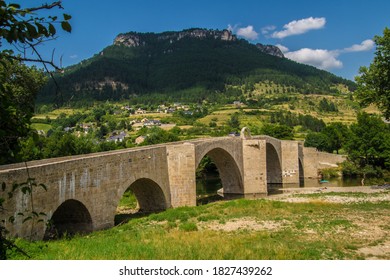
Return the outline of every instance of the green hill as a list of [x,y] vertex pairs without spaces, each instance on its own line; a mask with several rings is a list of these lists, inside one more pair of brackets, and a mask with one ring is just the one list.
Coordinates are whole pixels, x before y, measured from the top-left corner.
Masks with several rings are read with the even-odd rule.
[[231,86],[246,85],[251,88],[257,83],[266,81],[285,86],[298,93],[305,93],[328,94],[337,92],[340,84],[350,90],[354,90],[354,83],[336,76],[328,72],[310,66],[297,63],[283,57],[272,55],[263,50],[267,49],[252,44],[245,40],[238,39],[227,30],[188,29],[179,32],[149,33],[140,33],[132,32],[118,35],[115,39],[113,45],[107,47],[93,57],[73,66],[69,67],[61,74],[56,75],[57,88],[54,82],[50,81],[38,97],[38,102],[51,102],[59,97],[65,102],[83,100],[119,100],[148,95],[155,93],[183,100],[195,100],[212,99],[216,92],[226,93]]

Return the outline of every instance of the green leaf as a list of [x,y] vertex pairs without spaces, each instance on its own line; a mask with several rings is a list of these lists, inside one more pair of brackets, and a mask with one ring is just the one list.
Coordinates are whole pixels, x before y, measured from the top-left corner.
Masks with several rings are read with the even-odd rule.
[[29,193],[30,195],[31,191],[31,188],[29,187],[23,187],[21,190],[23,194],[25,194]]
[[16,183],[13,183],[12,188],[12,192],[13,192],[18,188],[19,188],[20,185]]
[[45,184],[41,183],[38,185],[41,187],[46,191],[47,191],[47,186]]
[[71,19],[73,17],[71,15],[67,14],[63,14],[64,20],[67,21]]
[[54,25],[49,23],[49,31],[50,35],[55,35],[56,34],[56,30],[54,26]]
[[24,219],[23,219],[22,223],[26,223],[25,222],[32,219],[32,217],[30,216],[28,217],[27,217]]
[[26,23],[26,27],[31,38],[35,38],[38,34],[37,29],[32,24],[28,23]]
[[7,6],[11,7],[9,8],[20,9],[21,6],[19,4],[15,3],[11,3]]
[[65,31],[70,33],[72,29],[71,25],[68,23],[70,22],[64,21],[62,23],[61,21],[61,26],[64,31],[65,29]]
[[11,43],[17,40],[18,38],[18,31],[15,27],[11,27],[10,32],[9,30],[6,36],[7,41],[10,43]]
[[45,36],[47,35],[47,31],[46,27],[45,27],[41,24],[37,22],[35,23],[38,29],[38,36],[39,34],[41,35],[45,35]]

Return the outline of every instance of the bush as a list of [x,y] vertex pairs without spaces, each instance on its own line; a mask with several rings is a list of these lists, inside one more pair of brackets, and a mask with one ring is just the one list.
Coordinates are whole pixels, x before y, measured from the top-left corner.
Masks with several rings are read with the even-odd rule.
[[323,177],[324,178],[328,178],[326,179],[333,178],[337,178],[341,176],[341,168],[337,167],[333,168],[328,168],[321,170]]

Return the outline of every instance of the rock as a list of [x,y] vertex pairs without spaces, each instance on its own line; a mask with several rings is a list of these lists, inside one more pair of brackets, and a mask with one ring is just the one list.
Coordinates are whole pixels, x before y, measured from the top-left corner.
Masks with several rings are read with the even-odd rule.
[[267,54],[282,58],[284,58],[284,56],[282,52],[277,46],[271,45],[264,45],[260,43],[259,43],[255,45],[259,50]]
[[129,47],[135,47],[147,45],[149,42],[156,41],[161,41],[165,40],[171,42],[178,41],[184,38],[196,38],[200,39],[205,38],[213,38],[217,40],[228,41],[236,41],[237,39],[235,35],[233,35],[231,31],[227,30],[215,30],[201,29],[196,28],[192,29],[189,29],[177,32],[150,33],[143,33],[131,32],[118,35],[114,40],[114,45],[121,45]]

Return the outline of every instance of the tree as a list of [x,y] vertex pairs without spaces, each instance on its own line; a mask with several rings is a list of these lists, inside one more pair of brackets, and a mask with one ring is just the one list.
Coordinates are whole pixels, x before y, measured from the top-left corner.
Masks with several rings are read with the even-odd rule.
[[[60,24],[62,29],[67,32],[71,32],[71,26],[69,22],[71,16],[64,13],[61,20],[56,15],[52,16],[42,17],[37,15],[38,12],[42,12],[56,8],[63,9],[62,1],[57,1],[50,4],[42,4],[41,6],[35,7],[22,8],[20,4],[12,3],[7,4],[5,1],[0,1],[0,47],[2,47],[4,41],[13,46],[16,50],[20,50],[20,52],[24,56],[19,56],[15,55],[13,50],[9,48],[1,51],[0,56],[1,60],[5,59],[12,60],[36,62],[42,63],[46,66],[48,64],[57,69],[61,69],[51,60],[47,60],[43,59],[37,48],[43,41],[54,39],[57,33],[55,25]],[[35,57],[25,57],[26,50],[31,50]]]
[[12,162],[16,160],[16,155],[19,149],[18,142],[19,138],[27,136],[30,130],[30,120],[34,111],[34,102],[36,95],[45,82],[45,78],[42,72],[34,67],[28,67],[17,61],[0,60],[3,63],[0,63],[0,165]]
[[292,140],[294,137],[293,128],[286,125],[272,124],[264,124],[262,128],[261,129],[261,133],[278,139],[285,140]]
[[234,113],[231,117],[229,121],[228,120],[228,125],[233,129],[237,131],[240,129],[240,122],[238,117],[238,113]]
[[146,131],[147,133],[145,140],[142,144],[143,145],[152,145],[161,143],[165,143],[179,141],[179,137],[176,135],[168,131],[166,131],[158,127],[153,127],[151,128],[147,128],[142,131]]
[[332,153],[335,149],[338,155],[340,149],[344,146],[346,142],[349,138],[350,132],[347,126],[339,122],[335,122],[330,124],[325,127],[321,133],[325,134],[327,137],[329,142],[328,143],[328,149],[326,149],[326,151]]
[[388,125],[383,122],[379,116],[374,115],[370,115],[366,113],[360,113],[357,117],[357,123],[351,125],[351,135],[347,144],[346,147],[349,159],[353,162],[360,168],[364,168],[368,166],[390,169],[390,130]]
[[[45,4],[38,7],[23,8],[18,4],[12,3],[8,4],[4,1],[0,1],[0,48],[6,43],[10,47],[0,51],[0,164],[9,163],[15,161],[15,156],[18,149],[18,139],[26,136],[29,132],[30,120],[33,112],[36,95],[45,82],[43,72],[34,67],[28,67],[22,63],[26,61],[35,62],[41,62],[48,72],[47,64],[52,65],[55,69],[60,69],[51,60],[44,60],[38,50],[38,45],[47,40],[54,39],[57,32],[55,25],[59,23],[64,31],[71,32],[71,27],[69,21],[71,17],[66,14],[62,14],[63,20],[59,20],[57,16],[39,17],[36,13],[55,8],[63,9],[61,1],[54,2],[50,4]],[[33,57],[27,57],[24,55],[29,48],[35,56]],[[16,55],[14,50],[20,50],[20,54]]]
[[326,134],[319,132],[311,132],[309,133],[308,133],[305,139],[304,146],[307,147],[312,147],[316,148],[320,151],[328,151],[329,149],[329,142],[330,142],[329,138]]
[[[59,69],[52,60],[45,60],[38,51],[38,46],[46,40],[54,39],[57,32],[55,25],[59,23],[64,31],[71,32],[71,27],[69,21],[71,16],[63,14],[63,20],[58,20],[58,16],[37,16],[37,13],[56,8],[62,9],[61,0],[50,4],[44,4],[38,7],[22,8],[19,4],[13,3],[8,4],[4,1],[0,0],[0,47],[3,48],[5,43],[9,47],[0,51],[0,164],[8,163],[15,160],[15,152],[19,149],[18,140],[28,135],[30,122],[33,111],[35,98],[44,82],[44,76],[42,72],[33,67],[27,67],[22,63],[27,61],[43,63],[44,68],[49,72],[48,65]],[[6,231],[4,226],[5,220],[0,220],[0,259],[6,259],[8,251],[17,248],[13,242],[5,237]],[[27,182],[12,185],[12,192],[7,192],[10,199],[10,194],[18,189],[24,194],[29,193],[32,202],[33,187],[38,184],[30,177],[26,164]],[[31,202],[30,214],[22,221],[33,220],[31,229],[32,233],[36,213]],[[0,196],[0,214],[3,210],[4,198]],[[25,56],[27,50],[33,54],[32,58]],[[2,181],[1,186],[2,191],[6,191],[6,185]],[[15,55],[16,49],[19,53]]]
[[374,59],[368,68],[364,66],[360,68],[359,73],[360,75],[355,78],[357,85],[356,95],[364,107],[370,104],[376,104],[386,119],[390,119],[390,28],[385,28],[383,32],[383,36],[375,36],[374,41],[376,45],[376,50]]

